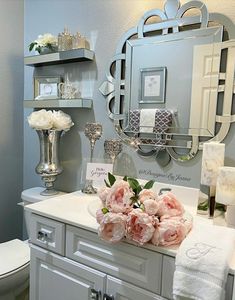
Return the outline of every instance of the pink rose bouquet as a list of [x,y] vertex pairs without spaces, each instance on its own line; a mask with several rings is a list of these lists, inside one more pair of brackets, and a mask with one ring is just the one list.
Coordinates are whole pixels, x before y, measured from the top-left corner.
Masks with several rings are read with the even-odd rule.
[[165,193],[159,196],[151,189],[154,183],[153,181],[149,181],[142,187],[137,180],[133,178],[125,177],[121,180],[117,180],[110,172],[108,175],[108,181],[105,181],[106,186],[99,190],[99,194],[103,207],[96,212],[96,219],[99,225],[98,233],[101,239],[113,243],[119,242],[124,238],[131,240],[141,245],[150,242],[157,246],[169,246],[181,243],[192,227],[192,222],[184,218],[184,209],[182,205],[176,198],[174,194],[170,192]]

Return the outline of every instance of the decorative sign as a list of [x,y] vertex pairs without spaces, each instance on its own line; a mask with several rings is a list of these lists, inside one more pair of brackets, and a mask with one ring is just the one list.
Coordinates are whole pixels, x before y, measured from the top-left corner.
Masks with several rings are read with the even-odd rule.
[[107,179],[108,173],[108,172],[112,173],[113,169],[113,164],[97,163],[87,163],[86,175],[86,179],[89,180],[98,181],[102,181],[105,179]]
[[180,182],[190,182],[191,180],[191,178],[190,177],[186,177],[181,174],[167,173],[160,173],[154,172],[151,170],[141,169],[138,171],[139,175],[150,176],[154,180],[165,179],[169,181]]

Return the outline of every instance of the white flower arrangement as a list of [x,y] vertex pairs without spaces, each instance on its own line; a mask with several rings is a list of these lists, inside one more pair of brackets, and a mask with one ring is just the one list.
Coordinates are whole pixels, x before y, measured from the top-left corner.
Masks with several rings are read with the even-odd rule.
[[44,109],[41,110],[32,112],[27,118],[30,127],[37,130],[50,130],[48,129],[55,130],[61,130],[68,131],[74,124],[70,116],[61,111],[48,111]]
[[58,41],[57,37],[49,33],[46,33],[42,35],[39,35],[37,39],[34,42],[30,43],[29,47],[29,51],[35,50],[36,51],[41,54],[42,48],[47,48],[52,51],[56,51],[57,49]]

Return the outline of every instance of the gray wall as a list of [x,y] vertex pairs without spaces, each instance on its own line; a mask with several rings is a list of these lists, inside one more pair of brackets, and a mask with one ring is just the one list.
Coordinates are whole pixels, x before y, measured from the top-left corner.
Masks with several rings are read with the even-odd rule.
[[[25,99],[31,99],[33,94],[32,77],[33,73],[37,75],[62,75],[69,71],[70,80],[78,83],[84,97],[92,97],[94,102],[93,110],[72,109],[65,111],[72,116],[75,126],[63,137],[60,150],[62,162],[65,170],[58,178],[57,183],[58,188],[65,191],[73,191],[81,188],[81,178],[82,164],[89,153],[88,142],[83,133],[84,126],[87,121],[102,122],[104,129],[103,137],[97,143],[95,150],[95,157],[103,159],[103,144],[105,138],[113,138],[117,136],[106,113],[106,101],[98,90],[99,87],[104,80],[109,61],[114,54],[117,43],[122,34],[130,28],[136,25],[145,11],[155,8],[163,8],[164,0],[53,0],[49,1],[43,0],[25,0],[25,55],[29,55],[27,45],[41,33],[49,32],[56,35],[63,30],[65,25],[74,33],[78,30],[89,39],[96,58],[94,62],[75,63],[62,66],[38,68],[36,71],[29,67],[25,67]],[[200,182],[201,152],[194,159],[187,163],[179,163],[172,161],[166,168],[162,168],[151,158],[147,160],[139,157],[132,148],[125,147],[118,160],[118,172],[124,175],[135,176],[139,178],[152,179],[163,182],[194,187],[198,187]],[[39,147],[36,133],[30,129],[25,120],[24,161],[24,188],[41,185],[40,178],[36,175],[34,170],[39,158]],[[224,13],[235,21],[235,0],[223,0],[219,1],[207,0],[206,3],[210,12],[217,12]],[[226,164],[235,165],[235,159],[233,150],[235,145],[234,134],[235,130],[232,124],[229,135],[226,139]],[[25,117],[30,114],[31,110],[27,109],[25,113]],[[145,175],[140,171],[145,170]]]
[[0,0],[0,21],[1,35],[0,58],[0,72],[1,76],[0,83],[0,89],[1,93],[0,100],[0,126],[1,130],[0,137],[0,165],[1,169],[0,184],[0,189],[1,193],[0,200],[0,242],[12,239],[17,237],[21,237],[22,227],[22,208],[16,205],[20,200],[20,196],[23,185],[23,128],[22,124],[23,118],[23,76],[24,72],[23,57],[23,49],[24,45],[23,40],[23,22],[24,4],[23,0]]

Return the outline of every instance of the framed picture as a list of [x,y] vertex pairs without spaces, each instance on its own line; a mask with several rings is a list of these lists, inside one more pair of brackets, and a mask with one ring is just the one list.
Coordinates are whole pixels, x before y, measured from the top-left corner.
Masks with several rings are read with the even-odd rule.
[[39,77],[34,77],[34,99],[36,100],[55,99],[59,99],[60,97],[59,85],[62,81],[62,77],[55,77],[41,76]]
[[166,75],[166,67],[159,67],[155,68],[145,68],[140,70],[140,92],[139,103],[157,103],[162,104],[160,103],[165,103],[165,97]]

